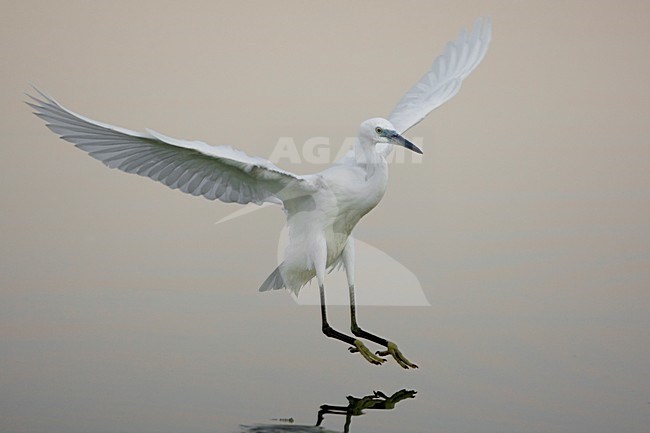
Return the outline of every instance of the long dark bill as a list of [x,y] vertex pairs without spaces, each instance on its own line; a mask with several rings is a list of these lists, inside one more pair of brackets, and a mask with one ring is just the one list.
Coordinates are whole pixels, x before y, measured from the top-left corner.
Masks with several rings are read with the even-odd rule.
[[423,154],[423,151],[414,144],[396,132],[392,131],[389,136],[390,140],[395,144],[406,148],[419,154]]

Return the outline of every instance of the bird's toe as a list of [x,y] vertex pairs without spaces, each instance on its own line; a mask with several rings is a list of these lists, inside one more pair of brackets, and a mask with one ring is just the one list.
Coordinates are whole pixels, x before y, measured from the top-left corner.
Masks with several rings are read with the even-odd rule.
[[376,354],[380,356],[388,356],[388,355],[392,356],[395,360],[402,368],[407,369],[411,368],[415,369],[419,366],[411,362],[404,356],[398,348],[396,344],[389,341],[387,345],[387,350],[383,351],[377,351]]
[[355,347],[349,349],[351,353],[359,352],[367,361],[374,365],[380,365],[387,361],[384,359],[379,357],[371,352],[364,344],[364,343],[357,339],[354,341]]

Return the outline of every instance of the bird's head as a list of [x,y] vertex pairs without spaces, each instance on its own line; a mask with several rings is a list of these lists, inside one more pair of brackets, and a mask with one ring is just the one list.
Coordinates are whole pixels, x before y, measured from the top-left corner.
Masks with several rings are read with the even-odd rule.
[[373,118],[363,122],[360,126],[358,134],[360,141],[374,144],[379,143],[388,143],[401,146],[420,154],[424,153],[417,146],[403,137],[396,131],[394,126],[387,120],[382,118]]

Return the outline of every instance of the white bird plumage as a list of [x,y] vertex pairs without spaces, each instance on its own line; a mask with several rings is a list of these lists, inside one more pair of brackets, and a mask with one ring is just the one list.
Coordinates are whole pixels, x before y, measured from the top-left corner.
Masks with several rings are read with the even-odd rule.
[[463,27],[455,41],[450,41],[446,45],[443,53],[435,59],[430,70],[425,73],[418,82],[409,89],[398,102],[388,118],[400,134],[406,131],[421,121],[432,111],[456,95],[460,89],[462,81],[475,69],[484,58],[491,39],[491,18],[478,18],[469,34]]
[[491,38],[491,20],[479,18],[470,33],[462,31],[454,42],[448,43],[443,53],[433,63],[432,67],[400,100],[387,119],[375,118],[363,122],[359,128],[357,143],[348,155],[321,172],[309,175],[297,175],[281,169],[266,159],[250,156],[229,146],[212,146],[199,141],[178,140],[151,130],[141,133],[95,121],[73,112],[38,90],[40,97],[29,103],[51,130],[109,167],[151,178],[172,188],[197,196],[229,202],[261,204],[267,202],[281,205],[286,213],[289,232],[289,242],[283,262],[260,287],[261,291],[286,287],[296,293],[304,285],[316,276],[321,291],[323,330],[327,335],[353,344],[368,361],[377,364],[384,361],[367,351],[363,343],[330,329],[325,316],[324,282],[326,270],[340,264],[345,268],[350,288],[353,334],[384,345],[400,365],[406,368],[415,366],[403,357],[394,344],[358,328],[354,314],[354,254],[351,233],[358,221],[378,204],[385,192],[388,178],[386,157],[395,144],[422,153],[417,147],[400,135],[458,92],[462,81],[483,59]]

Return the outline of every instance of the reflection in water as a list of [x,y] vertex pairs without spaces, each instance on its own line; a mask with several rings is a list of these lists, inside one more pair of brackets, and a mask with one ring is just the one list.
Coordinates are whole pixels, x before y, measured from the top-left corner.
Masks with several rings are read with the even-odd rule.
[[362,415],[366,409],[379,410],[390,410],[394,408],[397,403],[405,399],[413,399],[418,391],[402,389],[389,396],[380,391],[374,391],[373,394],[358,398],[351,396],[347,396],[348,406],[337,406],[325,404],[320,407],[317,416],[317,421],[315,425],[292,425],[293,419],[286,420],[289,424],[260,424],[253,426],[240,426],[243,433],[327,433],[341,433],[336,431],[325,429],[321,426],[324,420],[325,415],[345,415],[345,420],[343,433],[349,433],[352,417]]

